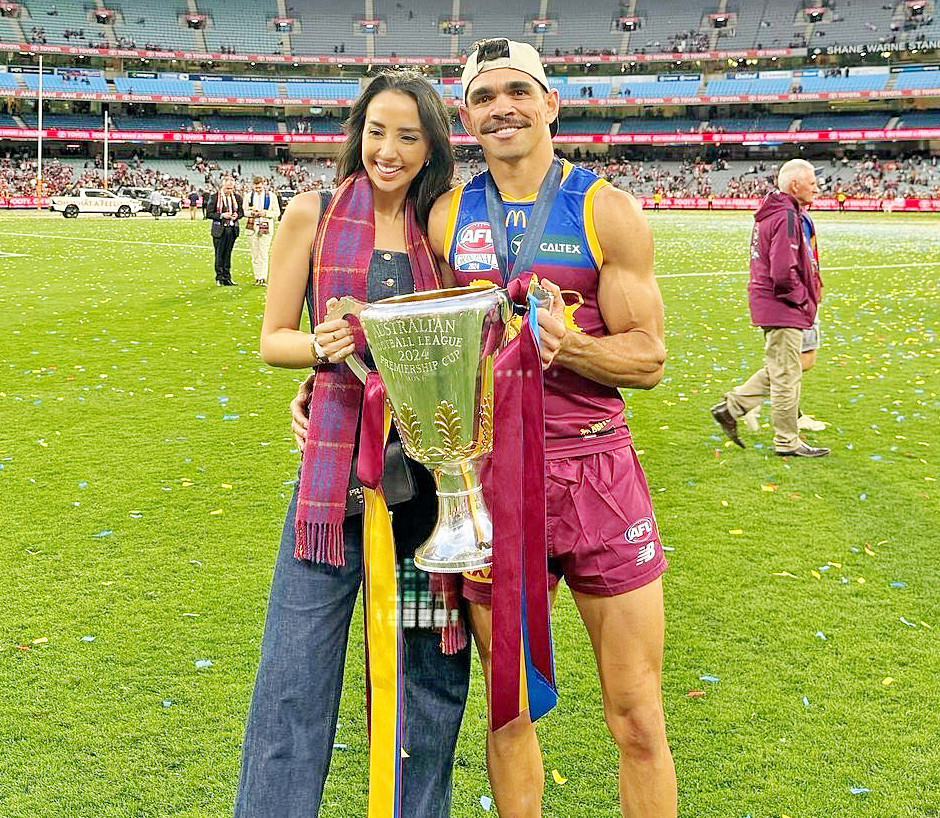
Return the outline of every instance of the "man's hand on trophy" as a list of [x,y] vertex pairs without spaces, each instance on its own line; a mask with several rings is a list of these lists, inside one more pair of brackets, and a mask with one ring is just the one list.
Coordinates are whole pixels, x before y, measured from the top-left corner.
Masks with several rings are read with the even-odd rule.
[[[348,321],[344,319],[334,319],[325,321],[315,326],[313,332],[316,343],[330,363],[338,364],[355,351],[355,343],[352,330]],[[326,302],[326,311],[329,312],[338,300],[333,297]]]
[[298,448],[303,451],[306,439],[308,420],[308,409],[315,373],[309,376],[299,387],[297,394],[291,402],[290,406],[291,414],[291,430]]
[[539,329],[540,353],[543,369],[549,368],[562,345],[566,334],[565,311],[565,304],[563,296],[559,287],[553,283],[543,278],[539,285],[552,296],[551,310],[540,307],[537,312],[537,318]]

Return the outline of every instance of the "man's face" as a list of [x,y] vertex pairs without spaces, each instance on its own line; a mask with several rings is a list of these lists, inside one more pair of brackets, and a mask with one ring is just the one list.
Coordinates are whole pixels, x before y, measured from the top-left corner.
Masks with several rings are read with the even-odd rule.
[[222,182],[222,189],[225,194],[231,194],[234,190],[234,180],[230,177],[226,177]]
[[815,173],[812,169],[805,168],[792,180],[790,192],[801,207],[808,207],[820,193]]
[[260,181],[253,183],[253,190],[257,193],[261,194],[264,190],[264,183]]
[[474,79],[469,88],[466,104],[459,107],[461,120],[468,132],[477,138],[485,154],[497,159],[508,161],[522,158],[531,153],[542,140],[551,140],[548,126],[558,115],[559,99],[556,91],[546,92],[536,80],[524,72],[509,68],[501,68],[484,72]]

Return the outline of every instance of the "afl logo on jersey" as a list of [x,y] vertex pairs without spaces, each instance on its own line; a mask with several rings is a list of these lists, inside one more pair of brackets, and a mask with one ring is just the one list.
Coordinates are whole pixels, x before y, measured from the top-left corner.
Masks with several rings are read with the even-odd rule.
[[630,526],[625,533],[625,538],[627,542],[636,543],[648,538],[653,532],[653,524],[651,518],[642,518]]
[[491,229],[488,222],[472,222],[464,227],[457,233],[455,245],[454,258],[455,269],[464,272],[471,272],[492,270],[498,268],[493,245]]

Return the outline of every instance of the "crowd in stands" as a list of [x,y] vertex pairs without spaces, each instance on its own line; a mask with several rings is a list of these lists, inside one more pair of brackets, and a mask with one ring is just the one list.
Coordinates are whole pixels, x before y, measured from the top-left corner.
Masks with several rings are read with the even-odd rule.
[[[773,190],[778,164],[765,161],[746,163],[739,161],[692,159],[681,162],[651,162],[594,157],[577,162],[620,188],[641,196],[659,195],[670,198],[760,198]],[[833,197],[841,192],[850,198],[940,198],[940,164],[937,157],[917,154],[903,158],[880,158],[874,154],[855,161],[844,158],[819,162],[822,195]],[[113,190],[123,186],[157,188],[167,196],[183,200],[191,190],[214,190],[224,173],[234,176],[238,185],[247,187],[258,167],[245,168],[236,160],[230,165],[198,157],[189,165],[158,163],[149,167],[147,161],[138,157],[113,163],[109,173],[109,185]],[[330,157],[270,163],[264,172],[274,189],[300,192],[331,187],[336,165]],[[51,159],[43,164],[45,194],[55,195],[76,187],[102,187],[103,171],[100,157],[80,165]],[[0,197],[35,195],[36,165],[31,153],[19,152],[0,157]],[[484,169],[476,151],[460,150],[454,182],[459,184]]]

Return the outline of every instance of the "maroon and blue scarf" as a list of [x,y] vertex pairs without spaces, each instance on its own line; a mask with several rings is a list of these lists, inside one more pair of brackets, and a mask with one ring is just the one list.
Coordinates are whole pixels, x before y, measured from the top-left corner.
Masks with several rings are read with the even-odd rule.
[[[347,481],[353,458],[357,425],[363,397],[363,386],[347,366],[325,365],[318,367],[310,398],[308,432],[302,460],[296,518],[295,557],[336,566],[344,565],[343,526],[345,517]],[[327,299],[347,295],[367,301],[367,277],[374,250],[374,216],[372,186],[363,170],[343,181],[321,216],[312,250],[312,295],[316,324],[324,321]],[[405,199],[405,242],[416,290],[438,289],[442,286],[436,258],[417,221],[412,200]],[[431,590],[441,598],[446,609],[453,614],[459,606],[459,591],[447,578],[431,575]],[[462,627],[452,616],[451,625],[444,629],[443,638],[446,652],[458,650],[465,640]],[[353,326],[357,352],[364,353],[365,339],[360,328]]]

